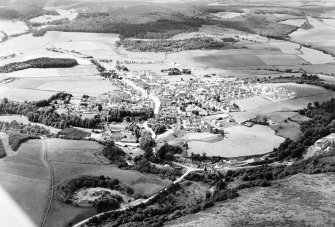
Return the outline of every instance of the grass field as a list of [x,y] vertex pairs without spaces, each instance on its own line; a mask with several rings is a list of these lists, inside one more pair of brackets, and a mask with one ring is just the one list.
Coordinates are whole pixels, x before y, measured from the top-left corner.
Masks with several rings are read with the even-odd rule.
[[236,199],[229,201],[220,203],[214,207],[196,214],[189,215],[170,222],[165,226],[176,227],[189,227],[193,226],[202,227],[211,226],[215,227],[224,226],[332,226],[335,221],[334,215],[335,209],[335,197],[333,191],[333,186],[335,183],[335,176],[333,173],[325,174],[311,175],[299,174],[286,179],[275,182],[273,186],[265,188],[252,188],[239,191],[240,196]]
[[189,142],[190,152],[197,154],[205,153],[210,156],[233,157],[264,154],[270,152],[282,142],[285,140],[280,137],[276,136],[273,130],[265,126],[256,125],[250,128],[243,126],[236,126],[226,129],[227,134],[223,140],[219,142],[213,143],[208,143],[204,142],[196,141]]
[[17,155],[4,158],[2,162],[0,162],[0,184],[10,195],[35,223],[38,227],[41,223],[48,200],[50,183],[49,178],[50,178],[49,171],[43,162],[42,143],[40,140],[32,140],[23,144],[17,152]]

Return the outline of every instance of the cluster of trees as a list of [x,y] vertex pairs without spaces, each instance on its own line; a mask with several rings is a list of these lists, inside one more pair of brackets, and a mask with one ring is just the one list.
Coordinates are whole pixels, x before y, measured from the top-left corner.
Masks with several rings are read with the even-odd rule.
[[134,161],[135,161],[135,165],[133,166],[128,166],[124,168],[126,169],[130,169],[138,171],[142,173],[145,173],[152,174],[156,175],[162,179],[168,179],[172,181],[176,180],[178,177],[182,175],[182,173],[180,170],[176,169],[159,168],[152,164],[148,159],[141,155],[137,157],[136,157]]
[[124,158],[126,155],[126,153],[120,148],[115,145],[114,141],[110,141],[106,143],[102,153],[110,162],[116,164],[120,167],[126,165],[127,167],[127,162],[126,164]]
[[131,118],[139,118],[140,121],[146,120],[153,117],[154,115],[154,110],[151,108],[146,109],[130,110],[120,108],[117,109],[113,109],[109,111],[109,121],[121,122],[122,121],[126,118],[127,119],[130,121]]
[[93,205],[96,209],[97,213],[99,213],[111,210],[119,209],[122,202],[124,202],[123,198],[119,195],[115,194],[112,195],[110,194],[106,195],[105,195],[96,200],[95,200]]
[[219,49],[224,47],[237,41],[233,38],[223,38],[220,40],[215,39],[211,37],[196,37],[194,38],[185,39],[179,40],[159,40],[145,41],[128,39],[124,39],[121,43],[127,50],[132,51],[156,52],[172,52],[192,50],[201,49]]
[[282,160],[286,158],[297,158],[301,157],[303,153],[310,145],[314,144],[317,140],[330,134],[331,133],[335,132],[335,114],[334,116],[335,108],[335,100],[333,97],[331,100],[323,103],[315,102],[313,107],[312,103],[308,104],[308,107],[303,109],[298,112],[307,117],[311,118],[311,120],[301,123],[301,127],[302,135],[297,142],[287,139],[277,148],[275,148],[271,154],[272,157],[276,157],[278,160]]
[[158,163],[162,163],[166,161],[173,161],[174,159],[174,155],[176,154],[180,154],[184,151],[183,150],[180,146],[176,146],[170,145],[166,142],[157,150],[156,154],[155,158],[156,157],[155,163],[160,162]]
[[73,95],[65,92],[59,92],[59,93],[52,95],[49,99],[45,100],[41,100],[36,102],[36,106],[39,107],[45,107],[50,105],[53,101],[60,100],[64,101],[64,103],[68,104],[70,101]]
[[12,149],[12,150],[17,151],[22,143],[23,143],[31,139],[39,139],[39,137],[28,134],[19,133],[15,132],[9,132],[8,134],[9,138],[8,142]]
[[5,148],[1,139],[0,140],[0,159],[6,156]]
[[36,125],[27,124],[19,123],[16,121],[14,120],[10,122],[6,122],[0,121],[0,131],[7,132],[15,132],[24,134],[28,134],[36,136],[47,135],[51,134],[49,133],[51,132],[47,129],[43,127]]
[[162,124],[156,123],[158,124],[148,124],[149,127],[154,131],[156,135],[163,134],[165,131],[166,133],[166,126]]
[[59,197],[63,202],[68,203],[72,203],[73,196],[76,191],[83,188],[94,188],[99,187],[118,191],[122,193],[130,196],[134,194],[134,190],[129,187],[123,184],[117,179],[112,179],[108,177],[102,175],[100,176],[84,176],[74,179],[73,179],[66,183],[59,186],[58,185],[58,189],[59,193],[58,192]]
[[[98,128],[101,122],[100,116],[95,116],[95,118],[89,119],[88,118],[82,119],[80,116],[67,114],[61,114],[61,115],[57,113],[55,108],[53,105],[40,108],[36,105],[36,102],[26,102],[22,103],[18,102],[10,101],[5,97],[0,103],[0,114],[18,114],[26,116],[29,121],[36,123],[40,123],[57,128],[61,129],[66,128],[70,126],[86,128]],[[38,101],[39,105],[43,105],[47,102],[44,101],[39,102]]]
[[8,73],[25,69],[32,68],[58,68],[62,67],[63,68],[68,67],[72,67],[78,65],[78,63],[75,59],[63,58],[55,58],[43,57],[41,58],[31,59],[26,61],[20,62],[15,62],[4,65],[0,67],[0,73]]

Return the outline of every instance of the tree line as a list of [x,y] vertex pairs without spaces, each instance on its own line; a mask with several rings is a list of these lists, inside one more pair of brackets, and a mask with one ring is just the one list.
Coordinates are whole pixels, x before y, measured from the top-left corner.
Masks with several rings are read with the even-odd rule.
[[88,118],[82,119],[80,116],[68,114],[62,113],[64,114],[58,114],[54,105],[49,105],[42,108],[38,107],[35,103],[39,103],[39,105],[43,105],[47,102],[43,101],[39,102],[27,102],[19,103],[21,102],[9,101],[6,97],[0,101],[0,114],[17,114],[22,115],[27,117],[30,122],[39,123],[43,124],[57,128],[62,129],[66,128],[70,126],[86,128],[98,128],[101,121],[100,117],[96,116],[95,118],[89,119]]

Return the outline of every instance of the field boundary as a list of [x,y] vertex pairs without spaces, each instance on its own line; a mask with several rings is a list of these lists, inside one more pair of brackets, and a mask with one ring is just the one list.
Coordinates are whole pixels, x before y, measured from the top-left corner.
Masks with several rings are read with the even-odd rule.
[[42,139],[42,148],[44,153],[43,154],[43,160],[47,167],[48,167],[50,174],[50,191],[49,200],[46,211],[45,211],[43,219],[41,225],[41,227],[44,227],[46,223],[48,216],[49,212],[51,208],[52,203],[54,195],[54,170],[52,166],[47,157],[47,145],[45,144],[46,140],[44,139]]

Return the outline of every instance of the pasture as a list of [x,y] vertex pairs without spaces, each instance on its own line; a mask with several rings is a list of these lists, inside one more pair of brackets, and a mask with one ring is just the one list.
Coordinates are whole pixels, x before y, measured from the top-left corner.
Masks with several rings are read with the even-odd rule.
[[250,128],[243,126],[236,126],[226,129],[227,134],[225,138],[221,141],[213,143],[208,143],[204,142],[196,141],[189,142],[190,152],[197,154],[207,153],[205,154],[208,156],[235,157],[253,155],[257,155],[264,154],[270,152],[282,142],[285,140],[280,137],[276,136],[274,131],[268,127],[264,126],[256,125]]
[[38,226],[40,226],[48,201],[50,182],[50,176],[49,171],[43,161],[42,142],[41,140],[30,140],[22,145],[15,156],[5,157],[1,163],[0,161],[0,184],[2,188],[4,188],[23,210],[34,222]]

